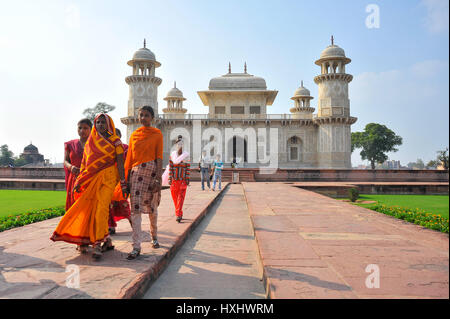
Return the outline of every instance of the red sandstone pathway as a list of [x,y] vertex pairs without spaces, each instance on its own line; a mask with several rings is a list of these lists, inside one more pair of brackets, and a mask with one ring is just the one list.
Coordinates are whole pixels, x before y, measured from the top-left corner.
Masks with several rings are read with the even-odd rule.
[[[449,298],[449,236],[381,214],[283,183],[243,183],[246,197],[264,270],[269,298]],[[367,265],[377,265],[380,276],[380,288],[370,288],[366,287],[366,280],[373,270],[366,272]]]
[[[381,214],[283,183],[242,183],[261,259],[268,296],[272,298],[449,298],[449,236]],[[212,204],[218,192],[202,191],[198,182],[189,186],[185,206],[185,223],[175,223],[169,190],[164,190],[159,213],[159,237],[162,247],[154,251],[150,246],[150,237],[148,233],[141,258],[129,262],[125,258],[131,248],[130,227],[126,220],[119,222],[118,232],[113,238],[117,250],[105,253],[102,262],[93,262],[90,256],[79,255],[72,245],[60,242],[54,243],[48,239],[60,219],[53,219],[0,233],[0,298],[125,298],[141,296],[147,291],[149,281],[157,277],[194,225]],[[240,186],[231,184],[234,198],[220,202],[217,212],[218,223],[210,222],[197,243],[195,255],[190,255],[191,262],[186,267],[209,276],[210,280],[234,277],[255,278],[251,271],[258,260],[251,261],[248,248],[244,248],[248,233],[241,233],[245,227],[242,194],[233,193]],[[69,264],[80,268],[80,288],[66,288],[66,278],[71,274],[65,272]],[[380,288],[366,288],[366,280],[369,275],[365,268],[369,265],[376,265],[380,272]],[[224,249],[224,255],[218,255],[219,242],[213,242],[219,235],[230,240],[222,239],[223,244],[237,245],[238,250]],[[211,266],[233,260],[235,264],[224,265],[220,272],[213,273]],[[155,297],[182,297],[178,292],[171,295],[157,293]],[[256,290],[241,288],[239,292],[252,291],[255,297],[260,296]],[[200,286],[200,282],[193,280],[188,287]],[[148,219],[144,218],[143,229],[148,229]],[[193,273],[183,277],[200,278]],[[234,218],[243,220],[241,224],[233,222]],[[247,274],[238,273],[246,268]]]
[[258,260],[257,249],[242,186],[238,184],[232,184],[215,204],[212,210],[196,229],[170,263],[163,273],[151,287],[144,297],[149,299],[166,298],[191,298],[246,299],[265,298],[265,293],[260,266]]
[[[10,230],[0,233],[0,298],[124,298],[135,297],[146,291],[148,282],[158,276],[171,257],[180,246],[192,228],[194,222],[198,223],[219,193],[210,191],[201,191],[200,182],[193,182],[188,188],[184,208],[184,221],[180,224],[175,221],[173,204],[169,190],[163,190],[158,219],[160,249],[151,249],[148,218],[144,215],[142,228],[145,232],[145,241],[142,245],[142,254],[137,260],[131,261],[126,260],[126,256],[131,250],[131,228],[127,220],[118,221],[117,233],[112,237],[116,250],[104,253],[100,262],[93,261],[91,255],[80,255],[75,249],[75,245],[68,244],[63,242],[53,242],[49,239],[60,218],[45,221]],[[67,267],[78,266],[80,271],[80,288],[67,288],[66,279],[74,272]],[[228,184],[223,182],[224,187]]]

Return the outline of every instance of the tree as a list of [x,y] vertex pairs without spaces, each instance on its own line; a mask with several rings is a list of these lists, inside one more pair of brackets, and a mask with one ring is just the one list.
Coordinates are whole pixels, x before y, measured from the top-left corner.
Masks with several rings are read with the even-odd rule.
[[430,169],[436,169],[436,168],[439,164],[440,163],[436,160],[431,160],[427,163],[426,167]]
[[422,159],[418,158],[420,159],[417,159],[415,167],[419,169],[424,169],[425,167],[425,165]]
[[363,149],[360,153],[362,160],[369,160],[371,164],[371,168],[375,169],[375,163],[382,163],[388,159],[388,156],[384,153],[399,151],[394,147],[397,146],[402,145],[402,138],[389,129],[384,125],[373,123],[368,123],[363,132],[353,132],[351,136],[351,147],[352,153],[357,148]]
[[449,158],[448,153],[449,149],[448,146],[445,150],[441,151],[437,151],[438,155],[437,157],[437,161],[439,161],[444,167],[447,171],[449,168]]
[[5,144],[0,147],[0,166],[5,166],[14,165],[14,163],[13,152],[9,150],[8,145]]
[[16,167],[20,167],[25,165],[29,163],[26,159],[22,158],[18,157],[20,158],[15,158],[14,161],[14,166]]
[[87,118],[91,120],[93,122],[95,118],[96,115],[100,113],[108,113],[114,110],[116,107],[103,102],[99,102],[96,106],[92,108],[88,108],[83,111],[83,115]]

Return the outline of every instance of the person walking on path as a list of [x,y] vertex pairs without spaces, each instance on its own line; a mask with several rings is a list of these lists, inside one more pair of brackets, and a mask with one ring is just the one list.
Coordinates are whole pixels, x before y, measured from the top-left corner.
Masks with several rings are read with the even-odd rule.
[[[110,211],[108,223],[110,236],[116,233],[117,221],[127,218],[131,226],[130,207],[128,200],[124,198],[120,190],[120,186],[118,191],[114,193],[110,206]],[[123,144],[124,150],[124,160],[126,161],[128,146],[127,144]],[[119,138],[122,138],[121,131],[116,128],[116,133]]]
[[92,128],[92,122],[87,118],[79,121],[77,125],[78,129],[78,134],[80,138],[69,141],[64,143],[65,153],[64,169],[65,173],[66,201],[65,210],[67,211],[73,204],[75,200],[74,197],[73,188],[75,184],[76,179],[80,172],[80,168],[83,156],[84,147],[89,136]]
[[[181,162],[187,160],[185,159],[189,160],[189,153],[183,150],[180,156],[178,153],[178,142],[182,140],[182,135],[178,135],[177,140],[175,143],[175,145],[177,149],[172,152],[169,159],[175,164],[179,164]],[[162,176],[162,185],[164,186],[168,186],[169,181],[170,169],[170,164],[171,163],[167,164],[166,168]]]
[[50,239],[54,241],[63,241],[78,245],[78,250],[82,253],[87,253],[88,245],[92,245],[94,248],[93,259],[99,259],[104,251],[114,249],[109,233],[108,226],[109,208],[114,190],[120,178],[121,191],[124,197],[128,197],[125,179],[123,155],[124,151],[121,141],[116,134],[113,120],[107,114],[102,113],[95,117],[94,126],[85,146],[80,171],[74,186],[75,202],[62,218]]
[[222,163],[220,154],[217,154],[213,165],[214,167],[214,175],[213,186],[212,190],[215,191],[216,183],[217,180],[219,180],[219,182],[218,189],[221,190],[221,180],[222,176],[223,162]]
[[209,174],[210,168],[210,164],[211,160],[204,149],[201,156],[199,160],[199,165],[201,176],[201,182],[202,190],[204,190],[204,183],[206,179],[208,189],[210,189],[210,178]]
[[144,106],[139,109],[138,117],[141,127],[134,131],[130,137],[128,153],[125,163],[125,170],[130,192],[131,216],[133,249],[128,255],[127,259],[131,260],[136,258],[141,254],[142,231],[141,227],[142,219],[142,214],[148,214],[150,221],[150,230],[152,238],[152,248],[160,248],[157,238],[157,225],[158,207],[160,203],[161,195],[161,177],[163,154],[163,136],[160,130],[150,125],[154,119],[154,110],[149,106]]
[[189,184],[190,167],[189,158],[189,153],[183,151],[183,142],[181,138],[178,138],[177,143],[177,150],[175,154],[173,154],[176,159],[178,163],[176,163],[170,159],[169,162],[169,183],[172,197],[175,207],[176,221],[180,223],[184,214],[182,209],[186,193],[187,187]]

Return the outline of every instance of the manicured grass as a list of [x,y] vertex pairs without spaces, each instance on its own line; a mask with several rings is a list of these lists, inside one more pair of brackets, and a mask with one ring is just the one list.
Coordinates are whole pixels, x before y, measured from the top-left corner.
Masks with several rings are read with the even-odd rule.
[[0,217],[4,216],[15,215],[31,211],[36,210],[65,205],[66,193],[65,191],[56,191],[10,190],[0,190]]
[[[360,195],[358,199],[368,201],[376,201],[380,204],[392,207],[400,207],[414,209],[418,208],[418,209],[447,218],[449,218],[449,195]],[[376,204],[357,204],[357,205],[368,208]]]
[[360,206],[369,209],[428,228],[446,233],[449,233],[449,195],[360,195],[357,201],[375,201],[375,203],[370,203],[364,204],[355,202],[351,204]]

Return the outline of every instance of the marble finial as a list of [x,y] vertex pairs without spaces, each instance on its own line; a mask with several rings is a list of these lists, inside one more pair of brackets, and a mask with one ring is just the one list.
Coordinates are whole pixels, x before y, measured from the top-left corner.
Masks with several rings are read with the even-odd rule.
[[144,48],[146,48],[146,39],[144,37]]
[[247,73],[247,65],[245,61],[244,66],[244,73]]
[[228,73],[231,73],[231,64],[229,61],[229,66]]
[[332,34],[331,37],[331,44],[334,45],[334,38]]

